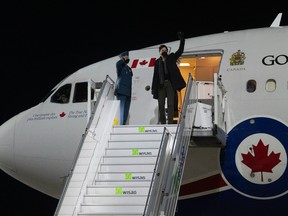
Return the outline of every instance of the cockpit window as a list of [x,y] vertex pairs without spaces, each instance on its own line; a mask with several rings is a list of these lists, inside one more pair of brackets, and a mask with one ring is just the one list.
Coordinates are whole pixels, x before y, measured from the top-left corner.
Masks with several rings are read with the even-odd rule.
[[256,86],[257,84],[255,80],[248,80],[246,86],[246,88],[247,92],[251,93],[255,91],[256,90]]
[[[76,83],[75,85],[75,89],[74,94],[73,103],[86,102],[87,102],[87,90],[88,86],[87,82],[82,82],[80,83]],[[91,100],[93,100],[94,96],[94,91],[95,90],[91,89]]]
[[71,88],[72,85],[71,84],[67,84],[61,87],[52,95],[51,100],[52,103],[59,103],[63,104],[68,103],[70,98]]

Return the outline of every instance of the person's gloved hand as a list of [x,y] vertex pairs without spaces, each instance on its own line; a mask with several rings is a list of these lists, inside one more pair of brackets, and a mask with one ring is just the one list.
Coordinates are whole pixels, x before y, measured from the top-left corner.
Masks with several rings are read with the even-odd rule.
[[178,32],[177,34],[179,39],[182,40],[184,39],[184,32]]

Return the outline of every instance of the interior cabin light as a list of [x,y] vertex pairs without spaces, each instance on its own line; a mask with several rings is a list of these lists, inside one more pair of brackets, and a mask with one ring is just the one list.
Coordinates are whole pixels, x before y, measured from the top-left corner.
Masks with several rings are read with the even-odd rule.
[[190,66],[190,64],[188,63],[180,63],[180,66],[186,67],[184,66]]

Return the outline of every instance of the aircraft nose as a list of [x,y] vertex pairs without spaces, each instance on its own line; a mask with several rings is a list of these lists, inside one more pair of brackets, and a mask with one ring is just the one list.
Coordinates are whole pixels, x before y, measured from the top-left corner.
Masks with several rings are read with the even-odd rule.
[[15,124],[16,118],[14,117],[4,123],[0,126],[0,168],[5,171],[13,171],[15,167],[14,158],[14,151],[13,153],[14,145]]

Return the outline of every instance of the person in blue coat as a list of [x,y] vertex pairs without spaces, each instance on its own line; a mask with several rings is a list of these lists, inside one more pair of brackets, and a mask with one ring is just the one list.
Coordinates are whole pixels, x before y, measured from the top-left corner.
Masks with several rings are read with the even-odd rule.
[[128,118],[131,101],[132,87],[132,80],[133,74],[132,70],[128,64],[130,60],[129,57],[129,53],[130,52],[126,51],[119,55],[120,59],[116,63],[117,80],[114,94],[120,102],[120,125],[125,125],[127,121]]

